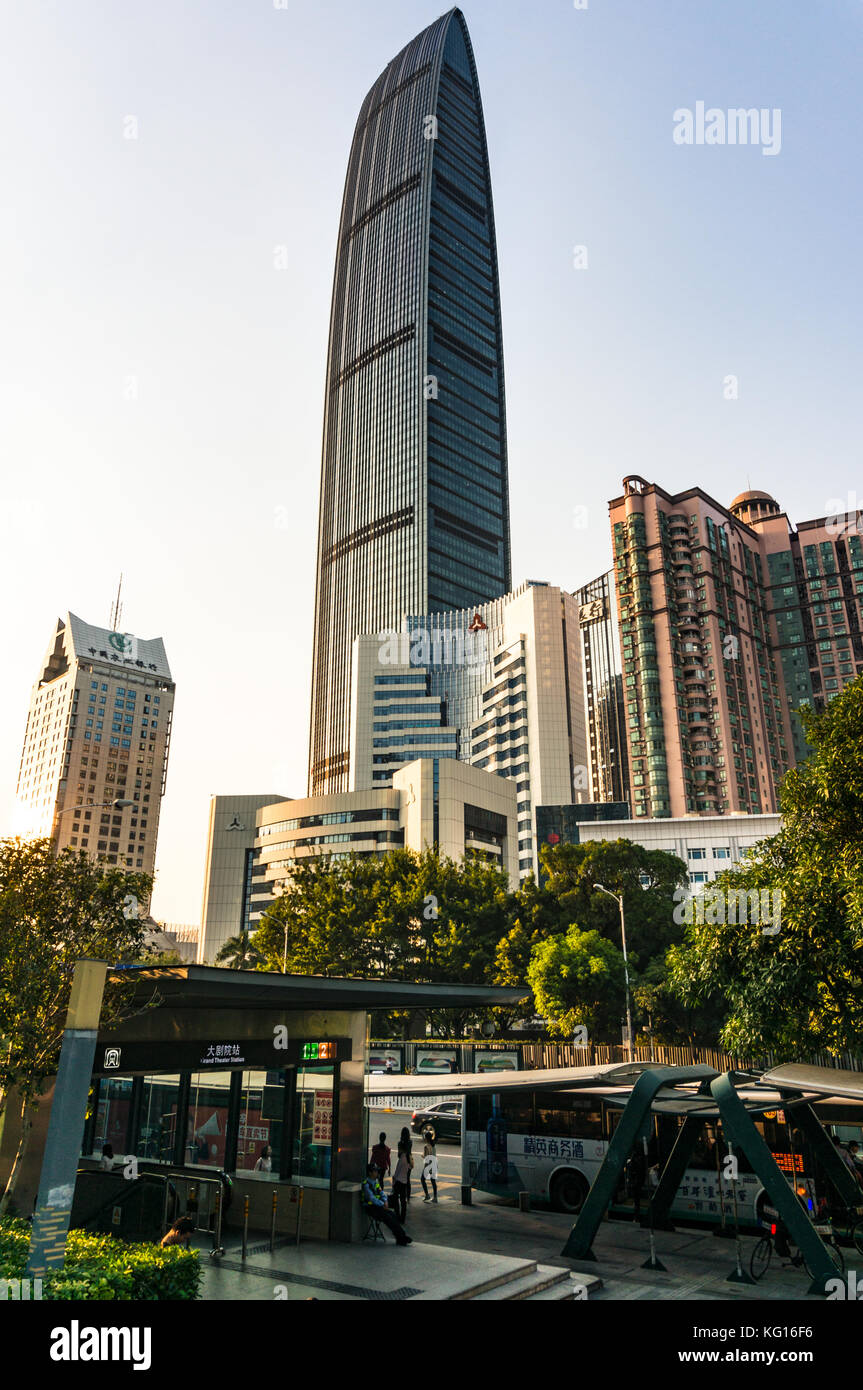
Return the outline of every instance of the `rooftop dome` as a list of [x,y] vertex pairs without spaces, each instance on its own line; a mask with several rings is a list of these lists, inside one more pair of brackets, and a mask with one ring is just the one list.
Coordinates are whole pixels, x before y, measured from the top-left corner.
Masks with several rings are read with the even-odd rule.
[[781,509],[775,499],[768,492],[750,489],[737,496],[730,505],[730,511],[739,520],[746,523],[762,519],[769,516],[775,516],[781,514]]

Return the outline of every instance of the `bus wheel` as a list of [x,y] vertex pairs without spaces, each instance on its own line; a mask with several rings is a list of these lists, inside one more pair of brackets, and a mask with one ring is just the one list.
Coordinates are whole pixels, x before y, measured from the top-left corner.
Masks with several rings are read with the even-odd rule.
[[551,1204],[556,1210],[565,1212],[569,1214],[578,1214],[581,1210],[588,1192],[587,1184],[581,1175],[573,1171],[565,1171],[556,1175],[552,1183],[550,1193]]

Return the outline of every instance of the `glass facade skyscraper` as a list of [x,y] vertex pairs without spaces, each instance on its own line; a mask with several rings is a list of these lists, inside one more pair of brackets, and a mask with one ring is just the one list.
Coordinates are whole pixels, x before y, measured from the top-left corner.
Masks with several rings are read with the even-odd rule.
[[351,649],[356,635],[399,628],[403,615],[469,608],[509,592],[511,581],[503,358],[498,273],[489,165],[476,68],[464,17],[454,9],[425,30],[388,65],[363,102],[354,136],[344,195],[333,290],[324,421],[311,716],[309,789],[312,794],[347,790],[349,771]]

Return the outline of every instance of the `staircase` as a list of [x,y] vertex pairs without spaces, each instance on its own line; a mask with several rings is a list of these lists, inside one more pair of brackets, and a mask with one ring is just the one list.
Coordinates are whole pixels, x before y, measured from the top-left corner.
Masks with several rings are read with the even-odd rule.
[[578,1287],[601,1288],[601,1282],[596,1276],[573,1274],[568,1269],[539,1264],[535,1261],[524,1261],[505,1272],[489,1277],[470,1288],[452,1296],[454,1300],[492,1301],[516,1300],[525,1301],[575,1301],[578,1296]]

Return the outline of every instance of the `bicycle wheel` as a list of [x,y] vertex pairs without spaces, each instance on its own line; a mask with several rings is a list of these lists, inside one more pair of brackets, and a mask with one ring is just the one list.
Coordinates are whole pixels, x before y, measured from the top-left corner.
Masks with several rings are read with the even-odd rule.
[[[844,1275],[845,1265],[844,1257],[840,1248],[835,1239],[835,1235],[828,1238],[824,1237],[824,1243],[831,1258],[838,1274]],[[810,1278],[814,1277],[808,1264],[804,1256],[803,1264],[807,1274]]]
[[853,1227],[850,1234],[853,1243],[858,1253],[863,1254],[863,1220],[859,1220]]
[[756,1244],[753,1250],[750,1261],[750,1272],[753,1278],[757,1281],[763,1277],[769,1266],[773,1249],[772,1239],[768,1236],[764,1236]]

